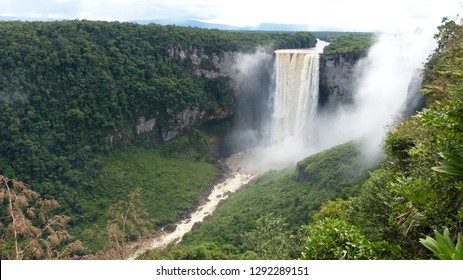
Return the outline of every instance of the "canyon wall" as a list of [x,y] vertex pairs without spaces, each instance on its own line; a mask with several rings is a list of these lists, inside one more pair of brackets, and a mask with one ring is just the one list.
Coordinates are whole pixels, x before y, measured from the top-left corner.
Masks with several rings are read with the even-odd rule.
[[362,58],[357,55],[343,54],[322,54],[320,61],[320,83],[319,102],[320,108],[336,108],[342,104],[348,104],[353,102],[353,95],[355,88],[355,66],[358,60]]

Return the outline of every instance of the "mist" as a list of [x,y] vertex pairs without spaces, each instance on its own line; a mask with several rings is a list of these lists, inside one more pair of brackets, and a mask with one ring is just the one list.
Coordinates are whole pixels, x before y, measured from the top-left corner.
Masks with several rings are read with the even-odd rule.
[[385,34],[379,35],[375,44],[370,48],[366,57],[358,61],[355,67],[353,104],[342,104],[333,110],[326,111],[319,108],[315,119],[310,137],[288,137],[277,143],[269,141],[272,127],[273,99],[275,89],[274,64],[258,79],[253,71],[262,71],[262,66],[269,67],[269,57],[261,53],[243,57],[236,65],[247,81],[242,81],[245,89],[240,94],[237,111],[238,124],[233,131],[231,139],[237,151],[247,150],[243,166],[250,172],[261,172],[273,169],[278,170],[295,164],[307,156],[352,140],[362,140],[363,153],[366,158],[374,161],[382,156],[381,146],[387,131],[396,120],[415,111],[423,99],[419,90],[421,85],[421,72],[428,57],[436,46],[433,36],[434,32],[418,29],[413,32],[398,34]]
[[423,30],[417,29],[416,31],[406,34],[386,34],[380,35],[377,41],[370,49],[366,58],[362,59],[357,63],[355,71],[356,78],[353,104],[342,106],[335,112],[325,112],[318,115],[316,136],[318,141],[311,143],[314,153],[354,139],[362,139],[363,153],[372,159],[381,155],[381,146],[387,131],[395,121],[407,114],[411,114],[419,105],[422,99],[420,91],[421,83],[421,73],[427,58],[435,47],[435,42],[431,33],[427,33]]
[[272,108],[269,100],[273,85],[273,56],[263,49],[259,49],[252,53],[241,53],[237,55],[236,60],[232,68],[234,79],[236,82],[235,87],[237,91],[234,113],[234,122],[232,130],[227,136],[225,140],[225,154],[229,154],[234,153],[262,145],[262,141],[267,116]]

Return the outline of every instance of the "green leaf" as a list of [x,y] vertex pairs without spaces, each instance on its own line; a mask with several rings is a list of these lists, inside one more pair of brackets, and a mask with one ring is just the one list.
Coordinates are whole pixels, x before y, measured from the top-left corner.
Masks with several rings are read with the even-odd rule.
[[462,155],[450,154],[441,154],[441,155],[446,161],[441,166],[433,167],[432,166],[432,170],[439,172],[444,173],[461,176],[463,176],[463,157]]
[[435,256],[439,259],[444,260],[463,260],[463,250],[462,233],[459,234],[457,240],[457,244],[456,246],[450,236],[448,228],[445,228],[443,235],[436,231],[434,231],[435,239],[429,236],[424,239],[420,239],[420,243],[433,252]]

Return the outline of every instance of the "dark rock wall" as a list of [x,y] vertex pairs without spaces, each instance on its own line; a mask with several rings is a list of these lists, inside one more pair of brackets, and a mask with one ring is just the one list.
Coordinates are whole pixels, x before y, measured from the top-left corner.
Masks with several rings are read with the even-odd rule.
[[321,109],[335,108],[342,104],[348,104],[353,102],[353,95],[355,88],[355,68],[357,61],[361,59],[358,55],[340,54],[321,54],[320,61],[320,86],[319,105]]

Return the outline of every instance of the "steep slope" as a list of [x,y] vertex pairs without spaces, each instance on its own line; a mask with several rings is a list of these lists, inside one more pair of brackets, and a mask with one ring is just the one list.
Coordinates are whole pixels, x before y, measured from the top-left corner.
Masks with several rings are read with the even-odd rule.
[[[463,78],[463,47],[463,27],[447,20],[440,28],[437,36],[439,47],[428,61],[424,74],[423,90],[427,99],[426,108],[409,119],[401,121],[385,138],[385,151],[387,155],[387,163],[378,174],[374,174],[358,199],[358,211],[355,215],[360,217],[358,224],[373,238],[399,243],[403,248],[405,257],[415,258],[430,257],[429,253],[419,244],[419,239],[427,235],[433,235],[434,230],[442,232],[445,227],[449,228],[454,238],[463,231],[462,227],[463,217],[462,199],[463,193],[461,176],[437,172],[431,168],[444,164],[452,156],[461,154],[463,150],[463,97],[462,92]],[[370,208],[362,207],[368,204],[389,205],[387,209]],[[389,223],[377,223],[388,219]],[[383,191],[377,189],[382,186]]]

